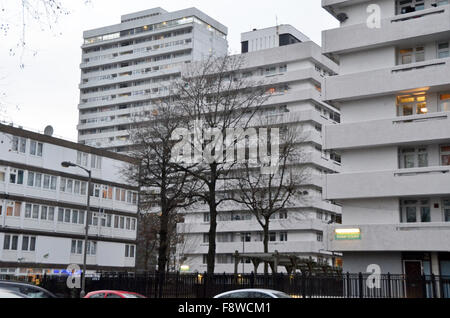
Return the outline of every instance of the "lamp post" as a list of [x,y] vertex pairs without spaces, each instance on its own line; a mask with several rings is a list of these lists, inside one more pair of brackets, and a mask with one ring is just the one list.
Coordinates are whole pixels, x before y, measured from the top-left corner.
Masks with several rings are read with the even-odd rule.
[[69,162],[62,162],[61,165],[66,168],[73,167],[77,167],[83,170],[88,173],[88,177],[87,196],[87,207],[85,228],[84,249],[83,262],[82,283],[80,295],[80,298],[82,298],[86,295],[85,288],[87,265],[87,250],[89,230],[89,224],[88,224],[90,213],[90,200],[91,178],[91,171],[79,165]]

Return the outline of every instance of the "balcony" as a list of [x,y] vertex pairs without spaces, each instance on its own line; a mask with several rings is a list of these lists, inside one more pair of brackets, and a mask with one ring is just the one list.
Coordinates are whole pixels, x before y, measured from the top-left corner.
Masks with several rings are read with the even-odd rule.
[[[315,253],[319,253],[324,250],[324,242],[310,241],[290,241],[286,242],[269,242],[269,251],[273,252],[276,250],[281,253],[303,253],[308,254]],[[230,243],[216,243],[216,250],[223,254],[233,254],[237,251],[242,251],[243,247],[243,242],[232,242]],[[189,246],[184,250],[184,254],[208,254],[208,243],[203,243],[196,246]],[[245,253],[259,253],[263,252],[263,242],[245,242]]]
[[332,200],[358,199],[369,198],[396,197],[423,196],[446,196],[450,188],[450,166],[445,167],[433,167],[406,169],[391,171],[381,171],[337,174],[326,176],[326,185],[324,188],[324,194],[327,199]]
[[323,149],[345,150],[346,149],[396,145],[433,142],[448,142],[450,139],[450,112],[442,112],[423,115],[417,115],[370,121],[345,124],[325,126],[324,141]]
[[[381,20],[381,28],[369,28],[366,23],[351,25],[329,30],[323,32],[323,52],[325,55],[338,54],[367,49],[394,45],[400,41],[411,40],[419,42],[425,39],[429,39],[434,35],[438,34],[442,36],[450,37],[450,6],[442,6],[438,7],[390,17]],[[326,1],[329,2],[344,2],[342,1]]]
[[[289,220],[271,220],[270,225],[270,231],[323,231],[326,225],[323,221],[316,219],[298,220],[287,219]],[[224,233],[257,232],[261,232],[262,229],[258,222],[254,218],[253,220],[243,221],[218,221],[217,233]],[[210,223],[184,223],[178,225],[178,233],[195,234],[208,233],[210,228]]]
[[392,67],[370,71],[330,77],[325,78],[322,93],[325,101],[337,101],[354,100],[391,94],[395,94],[424,87],[443,89],[450,87],[450,78],[448,75],[450,72],[450,58],[442,58],[411,64],[400,65]]
[[[450,223],[422,223],[414,224],[382,224],[362,225],[330,226],[327,245],[327,250],[338,252],[348,252],[352,251],[371,252],[383,251],[384,252],[407,251],[411,252],[418,251],[425,252],[450,251]],[[361,230],[361,239],[351,240],[336,240],[334,233],[335,229],[342,229],[357,228]]]

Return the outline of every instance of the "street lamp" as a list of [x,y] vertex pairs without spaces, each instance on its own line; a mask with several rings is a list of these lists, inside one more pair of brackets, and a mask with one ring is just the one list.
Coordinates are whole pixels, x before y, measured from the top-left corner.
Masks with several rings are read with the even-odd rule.
[[87,208],[85,228],[84,251],[83,262],[82,283],[80,295],[80,298],[82,298],[86,295],[85,288],[85,284],[87,261],[87,250],[89,230],[89,224],[88,224],[90,213],[90,200],[91,178],[91,170],[89,170],[79,165],[69,162],[62,162],[61,164],[63,168],[76,167],[80,168],[83,170],[88,173],[88,177],[89,177],[88,181],[87,192]]

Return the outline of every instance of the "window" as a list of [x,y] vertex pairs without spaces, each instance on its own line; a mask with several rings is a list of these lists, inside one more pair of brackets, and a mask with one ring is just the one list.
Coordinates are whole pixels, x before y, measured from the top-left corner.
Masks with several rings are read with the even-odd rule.
[[27,180],[27,185],[31,187],[35,186],[34,185],[34,172],[30,172],[29,170]]
[[12,250],[18,250],[18,239],[19,237],[15,235],[16,236],[12,236],[11,249]]
[[125,257],[128,258],[134,258],[135,256],[135,246],[133,245],[125,245]]
[[22,236],[22,251],[28,251],[28,250],[30,239],[28,236],[24,236],[23,238]]
[[48,215],[47,220],[50,221],[54,221],[55,208],[53,207],[49,207],[48,210]]
[[114,228],[118,228],[119,226],[119,216],[114,216]]
[[32,205],[27,203],[25,206],[25,218],[31,218],[32,210]]
[[402,49],[399,50],[399,64],[407,64],[425,61],[425,50],[423,46],[419,46],[419,47],[412,48]]
[[83,241],[81,240],[72,240],[71,245],[71,254],[76,254],[80,255],[83,254]]
[[14,136],[12,139],[12,151],[16,152],[25,153],[26,153],[26,145],[27,141],[25,138],[19,137]]
[[449,44],[450,42],[441,42],[443,43],[438,43],[437,50],[438,48],[437,57],[440,58],[446,58],[450,57],[450,46]]
[[241,242],[251,242],[251,233],[241,233]]
[[67,179],[65,178],[61,178],[60,183],[60,190],[61,192],[65,192],[66,190],[66,185]]
[[440,149],[441,155],[441,165],[444,166],[450,166],[450,145],[443,145],[445,146],[441,146],[441,151]]
[[397,0],[397,14],[404,14],[422,10],[426,9],[425,8],[425,0]]
[[89,241],[87,243],[87,255],[91,255],[92,256],[96,255],[97,249],[97,242],[93,242]]
[[419,219],[421,223],[426,223],[431,222],[431,209],[429,200],[402,200],[401,203],[401,221],[408,223],[417,223]]
[[79,211],[79,224],[85,224],[85,211]]
[[92,154],[91,157],[91,168],[100,169],[101,169],[102,163],[102,157],[98,156]]
[[0,168],[0,182],[5,182],[6,178],[6,168]]
[[287,211],[283,211],[279,213],[279,218],[282,219],[286,219],[288,218],[288,214]]
[[70,223],[71,221],[71,210],[69,209],[65,209],[64,214],[64,222],[66,223]]
[[129,230],[131,229],[131,219],[130,218],[126,218],[126,229]]
[[428,114],[427,101],[427,96],[421,93],[420,95],[410,95],[402,96],[398,97],[398,116],[407,116],[419,114]]
[[72,223],[74,224],[78,224],[79,222],[79,214],[78,210],[73,210],[72,213]]
[[14,169],[10,170],[10,183],[12,184],[23,185],[24,179],[24,171],[22,170],[21,170]]
[[80,194],[81,186],[81,182],[77,180],[75,180],[74,185],[74,193],[76,194]]
[[287,65],[281,65],[279,68],[279,72],[282,73],[288,72],[287,71]]
[[428,167],[428,152],[426,146],[421,147],[411,148],[406,148],[400,149],[400,168],[404,169],[422,167]]
[[443,204],[444,210],[444,218],[445,222],[450,222],[450,199],[446,199]]
[[40,219],[43,220],[47,220],[48,214],[48,207],[44,206],[41,207],[41,212]]
[[64,209],[60,208],[58,210],[58,222],[64,222]]
[[269,241],[271,242],[275,242],[276,240],[276,234],[275,232],[271,232],[270,234],[269,232]]
[[446,93],[444,94],[440,94],[439,103],[439,109],[441,112],[445,112],[450,111],[450,93]]
[[81,182],[80,189],[80,194],[82,195],[86,195],[87,193],[87,182]]
[[66,192],[68,193],[72,193],[73,191],[73,180],[69,179],[67,181],[66,188]]
[[208,213],[204,213],[203,215],[203,219],[204,223],[209,223],[210,221],[210,214]]
[[19,217],[21,216],[21,203],[19,202],[8,202],[6,210],[6,216],[10,216]]
[[5,235],[4,237],[4,241],[3,248],[4,250],[8,250],[10,249],[10,245],[11,237],[10,235]]
[[35,176],[35,187],[36,187],[40,188],[42,185],[42,174],[38,173],[36,173]]
[[33,205],[32,216],[33,219],[37,219],[39,218],[39,214],[40,206],[38,205]]
[[43,151],[43,144],[35,141],[30,141],[30,154],[36,156],[42,157]]
[[288,233],[286,232],[282,232],[279,234],[280,240],[281,242],[285,242],[288,241]]
[[317,233],[317,241],[319,242],[323,242],[323,233]]
[[124,217],[120,217],[120,229],[124,229],[124,224],[125,218]]
[[77,152],[77,164],[83,166],[87,167],[88,165],[88,154],[81,152]]

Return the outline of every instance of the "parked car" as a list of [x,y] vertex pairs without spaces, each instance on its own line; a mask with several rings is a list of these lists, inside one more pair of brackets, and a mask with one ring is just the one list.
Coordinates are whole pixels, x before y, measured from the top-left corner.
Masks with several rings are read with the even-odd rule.
[[130,299],[135,298],[133,299],[140,298],[146,298],[146,297],[137,293],[131,292],[121,291],[104,290],[100,291],[96,291],[88,293],[84,298],[126,298]]
[[54,294],[48,291],[41,287],[26,283],[13,281],[0,281],[0,289],[5,290],[12,292],[21,294],[26,296],[29,298],[58,298]]
[[269,298],[293,298],[287,294],[283,292],[273,290],[263,289],[243,289],[241,290],[236,290],[223,293],[216,296],[213,298],[246,298],[250,299]]
[[30,298],[20,293],[4,289],[0,289],[0,299],[18,298]]

